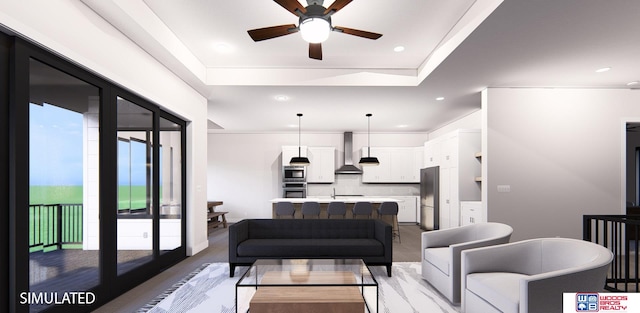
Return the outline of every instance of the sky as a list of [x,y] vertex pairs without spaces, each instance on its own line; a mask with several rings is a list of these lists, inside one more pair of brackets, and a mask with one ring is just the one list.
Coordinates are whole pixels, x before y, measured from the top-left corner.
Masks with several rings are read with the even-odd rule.
[[[52,105],[46,104],[42,106],[35,104],[30,104],[30,134],[29,138],[30,158],[30,186],[81,186],[83,182],[83,115],[79,113]],[[119,141],[118,146],[118,181],[119,185],[133,185],[144,186],[146,182],[146,144],[134,141],[128,142]]]
[[67,186],[73,186],[82,185],[83,173],[83,133],[82,129],[83,121],[82,114],[47,104],[42,105],[30,104],[29,147],[30,151],[29,155],[30,171],[29,177],[31,185],[54,186],[58,185]]

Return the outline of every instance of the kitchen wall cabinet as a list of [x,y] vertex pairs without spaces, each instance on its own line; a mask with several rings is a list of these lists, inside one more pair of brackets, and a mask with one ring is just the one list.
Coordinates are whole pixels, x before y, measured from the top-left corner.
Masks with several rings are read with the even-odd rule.
[[424,166],[425,168],[429,167],[438,166],[440,162],[441,141],[443,141],[439,139],[429,140],[429,141],[425,142],[424,149]]
[[[376,166],[363,166],[361,167],[363,171],[362,178],[362,183],[378,183],[389,182],[391,179],[391,168],[390,164],[391,160],[391,155],[389,150],[382,148],[372,147],[370,150],[370,155],[378,158],[380,164]],[[366,146],[362,150],[361,157],[369,156],[369,152]]]
[[[285,166],[289,166],[289,163],[292,157],[296,157],[299,156],[299,153],[298,146],[282,146],[282,165]],[[308,157],[307,150],[307,146],[300,146],[300,152],[300,156],[304,157]]]
[[[425,167],[440,166],[440,201],[439,212],[441,229],[461,226],[461,201],[481,201],[481,185],[475,178],[480,176],[481,167],[480,162],[476,155],[481,149],[481,141],[480,130],[464,130],[460,129],[442,136],[425,143]],[[481,216],[485,215],[480,212]]]
[[308,147],[307,151],[310,164],[307,168],[307,183],[333,183],[335,180],[335,147]]
[[[364,166],[362,180],[365,183],[419,183],[420,179],[420,170],[423,166],[423,151],[422,147],[371,147],[371,151],[370,155],[378,158],[380,165],[376,166]],[[364,147],[361,152],[364,157],[368,155],[367,147]]]

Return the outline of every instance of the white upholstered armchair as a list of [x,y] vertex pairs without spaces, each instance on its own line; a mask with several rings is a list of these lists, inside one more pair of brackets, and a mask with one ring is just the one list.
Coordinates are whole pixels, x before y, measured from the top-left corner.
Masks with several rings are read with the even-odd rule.
[[603,291],[608,268],[614,256],[607,248],[587,241],[563,238],[538,238],[495,246],[462,251],[461,280],[463,293],[462,298],[462,311],[466,313],[489,313],[493,312],[518,313],[537,313],[562,312],[562,300],[563,292],[592,292]]
[[459,303],[461,296],[460,281],[461,283],[460,268],[460,258],[462,250],[492,245],[508,243],[513,230],[509,225],[498,223],[479,223],[455,228],[423,232],[421,241],[422,263],[422,277],[438,290],[453,303]]

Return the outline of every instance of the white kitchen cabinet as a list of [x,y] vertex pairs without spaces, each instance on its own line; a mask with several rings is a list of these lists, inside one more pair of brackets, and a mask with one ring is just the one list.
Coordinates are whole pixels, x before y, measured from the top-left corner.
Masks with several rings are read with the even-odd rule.
[[484,219],[482,213],[482,205],[481,201],[460,201],[461,215],[461,226],[484,222]]
[[457,130],[434,139],[434,143],[425,142],[425,162],[428,167],[435,166],[440,166],[440,201],[439,212],[441,229],[461,226],[461,201],[481,201],[481,184],[474,179],[480,175],[481,166],[476,154],[481,148],[480,130]]
[[[378,158],[380,165],[376,166],[364,166],[362,180],[365,183],[419,183],[420,179],[420,170],[423,164],[422,147],[372,147],[370,155]],[[365,146],[362,150],[362,156],[367,156],[367,149]]]
[[389,196],[390,198],[394,198],[402,201],[398,201],[399,209],[397,218],[399,223],[417,223],[418,219],[417,212],[418,214],[418,204],[419,196]]
[[[285,166],[289,166],[289,163],[292,157],[296,157],[299,156],[299,153],[298,146],[282,146],[282,165]],[[300,146],[300,152],[300,156],[304,157],[308,157],[307,152],[307,146]]]
[[424,161],[424,147],[414,147],[413,149],[414,159],[414,163],[412,171],[412,175],[413,179],[412,180],[419,184],[420,180],[420,171],[421,169],[426,167]]
[[361,153],[361,157],[368,156],[377,157],[380,164],[376,166],[362,166],[363,173],[362,178],[362,182],[367,183],[376,183],[389,182],[391,178],[391,154],[389,150],[385,148],[371,147],[369,155],[368,147],[363,147]]
[[409,171],[406,170],[408,166],[411,166],[413,161],[413,154],[407,153],[407,149],[398,148],[396,149],[389,149],[390,156],[390,160],[389,164],[390,168],[390,176],[389,181],[398,182],[404,182]]
[[425,142],[424,147],[424,168],[438,166],[440,163],[441,139],[428,140],[430,141]]
[[441,154],[440,159],[441,165],[439,166],[446,167],[457,167],[458,163],[458,155],[459,141],[459,137],[457,132],[445,135],[445,138],[441,142]]
[[308,157],[310,161],[310,164],[307,168],[307,183],[333,183],[335,180],[335,147],[308,147]]

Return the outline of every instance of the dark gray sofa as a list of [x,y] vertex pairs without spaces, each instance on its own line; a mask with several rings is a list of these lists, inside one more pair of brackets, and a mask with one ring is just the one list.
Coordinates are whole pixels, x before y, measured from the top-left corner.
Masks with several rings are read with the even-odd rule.
[[299,259],[308,258],[362,259],[368,265],[376,266],[381,265],[386,266],[388,276],[391,276],[392,256],[392,229],[390,225],[380,220],[372,219],[265,219],[247,219],[229,226],[229,255],[230,277],[234,276],[235,266],[249,266],[257,259]]

